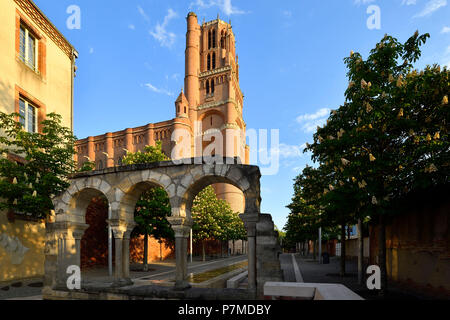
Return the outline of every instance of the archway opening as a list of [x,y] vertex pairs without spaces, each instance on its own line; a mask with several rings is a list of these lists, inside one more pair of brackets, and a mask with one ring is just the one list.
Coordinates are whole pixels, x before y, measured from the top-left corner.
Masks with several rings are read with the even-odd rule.
[[[108,202],[105,196],[99,195],[92,199],[86,209],[85,218],[85,223],[90,226],[85,231],[80,244],[80,262],[82,271],[86,271],[96,269],[103,269],[108,267],[108,225],[107,221],[108,217]],[[113,254],[114,255],[114,250],[112,250]],[[114,257],[113,257],[112,261],[114,261]]]
[[245,248],[245,242],[247,238],[247,234],[242,221],[238,215],[244,212],[245,204],[245,199],[241,190],[229,183],[205,183],[207,180],[198,182],[198,185],[192,193],[192,202],[188,202],[188,211],[193,219],[192,234],[192,254],[195,259],[204,261],[227,257],[234,255],[241,255],[246,253]]
[[133,214],[133,218],[136,225],[131,234],[130,241],[130,270],[137,272],[146,272],[151,271],[151,263],[175,258],[174,232],[166,218],[171,215],[171,208],[169,198],[167,192],[160,186],[148,183],[140,183],[134,188],[132,197],[136,199]]

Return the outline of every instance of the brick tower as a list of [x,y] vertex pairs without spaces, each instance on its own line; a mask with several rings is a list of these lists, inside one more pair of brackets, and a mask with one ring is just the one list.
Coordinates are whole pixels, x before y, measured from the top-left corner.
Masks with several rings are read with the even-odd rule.
[[[214,154],[240,158],[241,163],[248,164],[248,148],[245,142],[245,124],[242,111],[243,105],[243,96],[239,84],[239,68],[235,45],[235,38],[230,24],[218,19],[199,25],[196,13],[190,12],[187,17],[187,26],[185,60],[185,77],[184,88],[175,102],[175,119],[158,123],[151,123],[144,126],[84,139],[77,142],[77,151],[79,167],[88,158],[97,163],[97,169],[121,164],[121,159],[125,153],[124,149],[134,152],[142,149],[147,145],[155,145],[156,141],[161,141],[165,153],[170,157],[175,143],[172,138],[172,133],[177,129],[187,129],[192,134],[190,157],[202,155],[202,151],[216,139],[210,139],[201,143],[203,148],[194,147],[196,139],[211,135],[220,132],[224,138],[222,150],[214,150]],[[235,212],[244,212],[244,198],[242,192],[234,186],[226,184],[217,184],[213,186],[219,198],[227,200]]]

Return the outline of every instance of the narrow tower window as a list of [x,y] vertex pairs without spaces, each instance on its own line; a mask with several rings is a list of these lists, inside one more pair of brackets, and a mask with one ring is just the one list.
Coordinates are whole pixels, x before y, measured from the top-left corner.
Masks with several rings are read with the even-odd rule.
[[215,91],[215,86],[214,79],[211,79],[211,93],[214,93]]
[[212,37],[211,31],[212,30],[208,31],[208,49],[211,49],[212,41],[211,37]]
[[208,54],[207,59],[207,70],[211,70],[211,58],[210,54]]
[[210,92],[210,84],[208,79],[206,82],[206,94],[209,94]]
[[216,48],[216,32],[215,28],[212,32],[212,47],[215,48]]
[[213,52],[212,57],[212,69],[215,69],[216,67],[216,56],[215,52]]

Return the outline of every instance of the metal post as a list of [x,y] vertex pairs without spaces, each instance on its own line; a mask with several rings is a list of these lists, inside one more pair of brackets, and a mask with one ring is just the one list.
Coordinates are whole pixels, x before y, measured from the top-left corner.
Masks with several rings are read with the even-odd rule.
[[190,261],[192,264],[193,260],[193,231],[191,227],[190,232]]
[[364,251],[364,247],[363,228],[362,221],[360,218],[358,221],[358,282],[361,286],[363,283],[363,271]]
[[319,233],[318,248],[319,246],[318,250],[319,258],[318,256],[319,260],[319,264],[323,263],[322,262],[322,233],[321,226],[319,229]]
[[[110,223],[108,221],[108,265],[109,275],[111,278],[113,274],[112,267],[112,231]],[[110,204],[109,203],[108,210],[108,220],[110,221],[112,216],[112,212]]]

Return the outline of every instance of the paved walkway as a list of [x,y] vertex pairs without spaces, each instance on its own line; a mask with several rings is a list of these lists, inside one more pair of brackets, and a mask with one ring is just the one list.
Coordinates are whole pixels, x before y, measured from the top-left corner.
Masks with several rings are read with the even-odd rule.
[[389,283],[389,290],[385,298],[379,297],[378,292],[368,290],[364,282],[362,286],[358,284],[357,261],[346,261],[346,273],[345,277],[340,277],[340,259],[336,257],[330,257],[330,264],[319,264],[318,261],[310,258],[306,258],[296,254],[295,257],[304,280],[307,283],[339,283],[344,285],[364,298],[370,300],[378,300],[382,299],[393,300],[407,300],[428,299],[430,298],[420,294],[407,291],[397,286],[393,283]]
[[[172,285],[171,281],[174,281],[175,269],[175,260],[169,260],[161,262],[152,262],[149,266],[149,272],[138,271],[142,268],[139,264],[130,265],[130,276],[133,280],[136,286],[151,284],[159,284]],[[13,300],[38,300],[42,299],[41,291],[43,278],[36,278],[23,281],[17,281],[9,283],[0,284],[0,300],[10,299]],[[193,262],[188,264],[188,273],[195,274],[224,267],[236,263],[247,260],[247,255],[241,255],[211,260],[203,262],[201,259],[195,257]],[[108,286],[113,280],[108,274],[108,269],[104,267],[90,269],[86,271],[82,271],[82,281],[83,285],[95,285],[99,283],[103,283]]]

